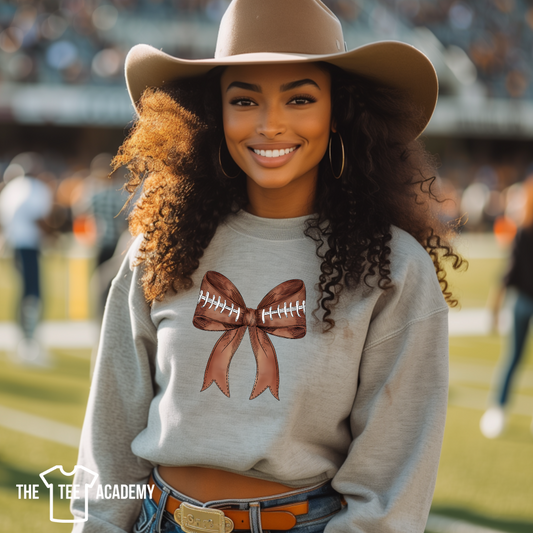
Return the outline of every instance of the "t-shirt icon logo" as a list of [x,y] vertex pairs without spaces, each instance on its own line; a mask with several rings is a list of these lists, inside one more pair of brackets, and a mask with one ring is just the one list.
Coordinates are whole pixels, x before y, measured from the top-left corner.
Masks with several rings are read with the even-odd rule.
[[[84,522],[88,520],[88,491],[94,484],[99,475],[84,466],[79,465],[75,465],[74,469],[70,472],[65,472],[62,465],[57,465],[39,474],[45,485],[49,488],[50,494],[50,521],[62,523],[73,523]],[[83,518],[72,518],[70,519],[56,518],[54,512],[54,484],[57,483],[53,480],[47,480],[46,476],[57,470],[59,470],[62,476],[71,477],[72,479],[65,482],[65,484],[56,484],[61,488],[60,495],[60,499],[69,499],[72,497],[84,497],[85,501],[85,508]],[[91,481],[90,483],[85,483],[83,487],[75,485],[72,485],[73,476],[79,470],[84,470]],[[83,490],[83,494],[80,494],[79,490]],[[56,496],[57,498],[57,489]]]

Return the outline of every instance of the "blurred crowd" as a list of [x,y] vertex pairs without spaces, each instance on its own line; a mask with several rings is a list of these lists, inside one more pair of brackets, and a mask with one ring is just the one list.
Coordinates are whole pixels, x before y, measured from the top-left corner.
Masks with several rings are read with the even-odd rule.
[[501,178],[498,167],[487,164],[479,167],[474,174],[471,182],[464,188],[459,188],[449,179],[445,177],[439,178],[438,182],[440,195],[445,200],[441,205],[441,217],[446,221],[456,225],[459,231],[469,231],[482,232],[493,231],[498,243],[504,248],[512,241],[516,234],[518,228],[522,225],[525,211],[526,196],[524,192],[524,181],[529,177],[533,177],[533,166],[529,168],[520,181],[507,185]]
[[207,22],[218,23],[229,2],[224,0],[54,0],[29,1],[9,0],[0,4],[0,58],[0,75],[6,80],[16,82],[39,83],[90,84],[96,85],[121,83],[125,56],[128,50],[138,39],[143,40],[143,35],[129,35],[116,31],[121,22],[141,21],[143,27],[148,29],[164,20],[192,17],[199,17]]
[[[139,31],[155,29],[160,21],[199,20],[212,24],[214,29],[228,4],[229,0],[41,0],[37,1],[7,0],[0,3],[0,80],[22,83],[52,83],[106,85],[121,83],[125,54],[135,42],[148,41]],[[533,44],[533,7],[525,0],[324,0],[347,26],[372,28],[380,38],[384,35],[394,38],[394,27],[399,21],[409,27],[425,26],[430,29],[448,50],[455,47],[467,54],[477,69],[477,77],[490,97],[533,98],[531,79]],[[174,50],[170,44],[164,50],[184,58],[195,55],[194,49]],[[137,28],[131,31],[118,31],[119,27]]]
[[423,26],[429,28],[445,47],[456,46],[465,51],[476,67],[479,81],[485,86],[489,97],[533,98],[532,71],[533,47],[533,3],[523,0],[381,0],[393,13],[413,26]]

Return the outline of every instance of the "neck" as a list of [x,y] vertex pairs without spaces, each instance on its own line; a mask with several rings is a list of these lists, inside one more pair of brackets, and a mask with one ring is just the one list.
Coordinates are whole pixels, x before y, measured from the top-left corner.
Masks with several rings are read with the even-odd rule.
[[281,188],[266,188],[258,186],[252,179],[247,178],[247,190],[249,202],[245,210],[256,216],[266,218],[294,218],[311,214],[314,212],[314,205],[316,189],[316,181],[317,179],[316,174],[311,180],[307,180],[300,182],[296,180]]

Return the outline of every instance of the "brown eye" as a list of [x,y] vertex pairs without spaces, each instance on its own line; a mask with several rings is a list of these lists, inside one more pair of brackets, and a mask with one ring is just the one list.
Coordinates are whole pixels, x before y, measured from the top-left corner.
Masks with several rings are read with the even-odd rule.
[[309,95],[300,95],[293,97],[290,101],[290,103],[293,103],[297,105],[305,105],[307,104],[316,102],[315,98]]
[[241,106],[252,106],[257,105],[253,101],[247,98],[236,98],[230,101],[231,106],[232,105]]

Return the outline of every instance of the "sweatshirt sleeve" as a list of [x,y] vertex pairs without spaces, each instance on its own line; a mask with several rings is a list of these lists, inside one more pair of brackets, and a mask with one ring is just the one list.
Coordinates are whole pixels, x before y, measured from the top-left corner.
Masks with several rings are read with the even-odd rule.
[[345,496],[348,505],[328,523],[324,533],[423,533],[428,516],[435,484],[442,442],[447,403],[448,373],[447,308],[442,308],[429,315],[406,324],[404,328],[366,347],[361,362],[358,389],[350,417],[350,426],[353,437],[346,460],[334,477],[332,483],[333,488]]
[[[80,444],[78,464],[99,475],[96,482],[89,491],[88,520],[74,525],[73,533],[115,533],[130,531],[140,511],[142,500],[98,498],[97,486],[145,484],[153,466],[148,462],[132,454],[131,444],[134,439],[147,425],[149,407],[154,394],[152,375],[157,342],[156,329],[150,318],[150,310],[144,299],[139,283],[139,267],[133,269],[131,261],[137,247],[135,242],[112,285],[105,310],[99,347]],[[85,518],[85,498],[71,500],[71,510],[76,520]],[[78,467],[74,482],[82,488],[91,481],[89,473]]]

